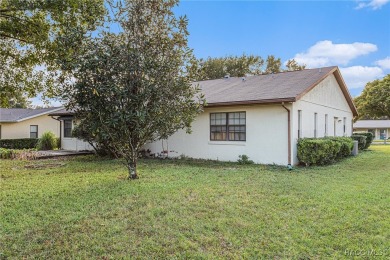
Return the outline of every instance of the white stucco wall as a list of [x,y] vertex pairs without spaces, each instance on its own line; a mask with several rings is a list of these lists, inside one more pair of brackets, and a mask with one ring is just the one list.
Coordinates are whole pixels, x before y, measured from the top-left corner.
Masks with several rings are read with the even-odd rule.
[[30,138],[30,125],[38,125],[38,137],[41,137],[44,132],[49,131],[53,132],[58,138],[60,134],[60,123],[56,120],[47,115],[42,115],[40,116],[23,121],[15,123],[1,123],[1,138],[4,139]]
[[[298,124],[298,110],[302,111],[302,137],[314,137],[314,114],[317,113],[317,137],[325,137],[325,115],[328,114],[328,129],[327,136],[350,136],[352,133],[352,124],[353,114],[334,76],[330,75],[305,95],[298,101],[293,104],[292,121],[293,163],[297,165],[298,161],[296,156],[297,154]],[[346,118],[346,130],[344,134],[344,123],[344,118]]]
[[[84,141],[77,138],[71,137],[64,137],[64,124],[62,120],[61,142],[61,149],[67,150],[78,151],[93,150],[93,147],[88,143]],[[72,124],[72,129],[73,131],[75,121],[73,119]]]
[[[218,160],[225,161],[237,161],[239,155],[248,155],[250,159],[257,163],[286,165],[288,163],[287,134],[287,111],[280,105],[255,105],[251,106],[226,107],[212,108],[206,108],[204,112],[198,116],[196,120],[192,125],[192,134],[187,134],[182,129],[166,140],[154,142],[145,146],[145,149],[149,149],[154,153],[160,153],[168,147],[169,155],[171,157],[183,155],[193,158]],[[246,111],[246,141],[210,141],[210,113],[221,112],[241,112]],[[164,148],[162,147],[163,142]]]
[[384,131],[386,139],[390,137],[390,129],[388,128],[370,128],[372,129],[364,128],[354,128],[354,132],[368,132],[369,130],[373,130],[374,134],[375,135],[374,140],[381,140],[381,131]]

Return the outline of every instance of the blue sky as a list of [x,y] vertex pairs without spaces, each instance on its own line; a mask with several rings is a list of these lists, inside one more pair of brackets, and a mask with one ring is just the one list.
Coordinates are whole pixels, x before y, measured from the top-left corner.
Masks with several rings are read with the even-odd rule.
[[353,96],[360,94],[366,83],[390,73],[390,0],[360,1],[215,1],[189,0],[181,2],[174,12],[179,15],[187,15],[189,22],[189,43],[197,58],[218,57],[229,55],[253,54],[265,57],[271,54],[281,58],[283,62],[293,57],[310,68],[336,65],[340,67],[345,80]]
[[[229,55],[254,54],[265,58],[271,54],[281,58],[283,62],[293,58],[311,68],[338,65],[353,97],[359,95],[367,82],[381,78],[390,73],[390,0],[345,1],[231,1],[182,0],[174,10],[175,14],[188,16],[189,44],[197,58],[218,57]],[[42,104],[39,98],[35,98],[33,104],[38,105]],[[60,105],[60,102],[52,102],[53,105]]]

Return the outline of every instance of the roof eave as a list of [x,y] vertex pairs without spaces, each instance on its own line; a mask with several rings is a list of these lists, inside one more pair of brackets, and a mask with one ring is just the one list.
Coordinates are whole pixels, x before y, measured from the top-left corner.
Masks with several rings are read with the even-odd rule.
[[212,107],[231,106],[245,105],[264,104],[275,104],[285,102],[295,102],[297,98],[293,97],[288,97],[290,98],[279,98],[273,99],[253,100],[237,101],[225,102],[221,102],[207,103],[205,107]]
[[356,108],[353,102],[353,100],[346,85],[344,80],[343,79],[340,71],[338,67],[336,66],[322,77],[311,85],[296,97],[296,100],[302,99],[301,98],[315,87],[326,78],[330,75],[332,74],[335,76],[336,80],[338,83],[349,106],[354,116],[358,116],[358,113]]
[[49,116],[72,116],[75,114],[72,112],[65,112],[63,113],[51,113],[47,115]]
[[51,113],[52,112],[58,111],[64,108],[62,107],[58,107],[60,108],[56,108],[52,110],[51,110],[38,114],[23,118],[13,121],[13,122],[17,122],[16,123],[31,119],[37,117],[44,115],[47,115]]

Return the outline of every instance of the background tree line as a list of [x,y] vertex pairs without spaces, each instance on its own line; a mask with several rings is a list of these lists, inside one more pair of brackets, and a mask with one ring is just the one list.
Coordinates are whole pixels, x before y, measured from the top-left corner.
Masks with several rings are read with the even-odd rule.
[[206,59],[197,59],[193,65],[197,73],[197,80],[206,80],[222,78],[226,76],[237,77],[241,77],[249,75],[256,75],[276,73],[284,71],[292,71],[305,69],[305,65],[300,65],[293,59],[286,62],[286,69],[282,69],[282,63],[280,58],[277,58],[273,55],[269,55],[265,61],[261,56],[242,54],[244,55],[238,56],[214,57],[210,57]]

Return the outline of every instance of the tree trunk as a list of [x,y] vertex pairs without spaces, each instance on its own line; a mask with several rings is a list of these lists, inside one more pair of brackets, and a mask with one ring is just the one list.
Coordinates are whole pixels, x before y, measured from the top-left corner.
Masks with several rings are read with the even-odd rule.
[[137,179],[139,178],[137,174],[137,162],[138,161],[135,160],[131,161],[128,165],[129,174],[128,179]]

